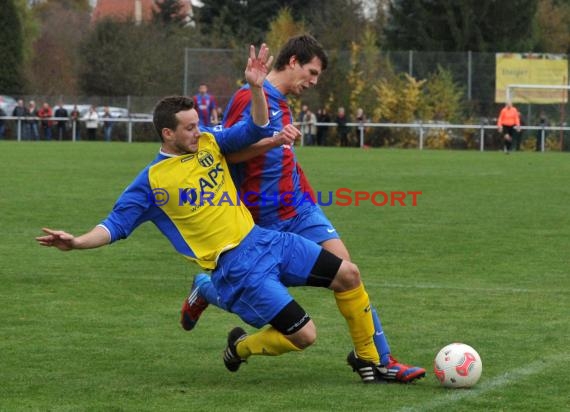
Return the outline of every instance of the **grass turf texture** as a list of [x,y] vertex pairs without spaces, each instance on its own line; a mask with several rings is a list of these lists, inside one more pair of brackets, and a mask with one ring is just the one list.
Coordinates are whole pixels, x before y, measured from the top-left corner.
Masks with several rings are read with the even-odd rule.
[[[359,266],[373,302],[377,305],[394,354],[403,361],[427,367],[428,377],[412,385],[364,386],[344,362],[351,347],[345,323],[337,310],[330,291],[298,287],[291,292],[313,317],[320,333],[317,343],[306,351],[275,358],[254,357],[234,375],[225,370],[221,357],[228,330],[242,323],[236,316],[208,308],[194,332],[186,333],[178,325],[178,311],[196,270],[179,257],[151,223],[142,226],[127,240],[103,249],[64,253],[34,244],[42,226],[64,229],[75,234],[83,233],[104,218],[121,192],[157,151],[157,144],[41,143],[0,143],[1,176],[0,199],[3,239],[0,243],[1,269],[0,410],[104,411],[151,410],[177,411],[358,410],[514,410],[568,410],[570,381],[568,276],[570,176],[570,159],[567,154],[472,152],[299,148],[298,156],[315,189],[327,192],[343,187],[356,191],[423,191],[416,206],[377,207],[367,202],[360,206],[325,208]],[[479,384],[471,390],[446,390],[438,385],[432,372],[432,360],[440,348],[454,340],[470,344],[482,355],[484,370]]]

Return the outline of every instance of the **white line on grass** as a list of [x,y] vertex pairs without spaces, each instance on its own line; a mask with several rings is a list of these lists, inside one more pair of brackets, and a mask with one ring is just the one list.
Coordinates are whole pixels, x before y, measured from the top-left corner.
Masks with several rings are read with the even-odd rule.
[[512,370],[489,380],[485,381],[471,389],[443,389],[445,394],[437,397],[419,406],[405,407],[399,410],[401,412],[426,411],[448,407],[452,404],[467,398],[475,398],[493,390],[506,386],[510,383],[547,370],[564,359],[569,360],[568,354],[560,354],[556,357],[552,356],[535,362],[524,367]]

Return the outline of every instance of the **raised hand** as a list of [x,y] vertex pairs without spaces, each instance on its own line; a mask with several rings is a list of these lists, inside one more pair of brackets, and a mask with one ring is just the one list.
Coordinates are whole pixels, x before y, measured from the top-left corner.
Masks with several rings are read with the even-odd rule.
[[255,55],[255,46],[251,45],[250,47],[249,56],[245,72],[245,78],[249,85],[253,87],[262,87],[265,79],[269,71],[269,69],[273,61],[273,56],[269,56],[269,49],[265,43],[263,43],[260,48],[258,55]]

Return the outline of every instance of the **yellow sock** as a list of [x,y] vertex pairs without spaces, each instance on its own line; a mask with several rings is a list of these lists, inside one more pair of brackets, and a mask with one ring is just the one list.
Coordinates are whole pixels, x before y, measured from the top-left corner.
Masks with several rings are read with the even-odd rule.
[[358,357],[366,361],[371,361],[375,363],[379,363],[379,356],[373,340],[374,330],[374,326],[369,299],[368,295],[365,290],[362,283],[357,288],[347,291],[334,293],[337,305],[341,313],[347,321],[350,334]]
[[301,349],[296,346],[281,333],[272,327],[270,327],[251,335],[249,335],[243,340],[239,342],[236,346],[237,353],[240,358],[245,359],[252,355],[277,356],[292,351],[300,351]]

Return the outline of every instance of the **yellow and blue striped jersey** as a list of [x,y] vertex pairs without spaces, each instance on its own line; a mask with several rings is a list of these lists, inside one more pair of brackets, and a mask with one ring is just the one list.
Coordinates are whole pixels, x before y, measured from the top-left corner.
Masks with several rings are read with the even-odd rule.
[[199,148],[196,153],[177,156],[170,156],[161,152],[136,178],[118,199],[112,211],[100,225],[109,231],[112,242],[127,237],[137,227],[145,221],[152,221],[169,240],[177,251],[189,259],[196,262],[205,269],[214,269],[220,254],[237,246],[255,225],[250,213],[240,201],[223,154],[239,150],[252,144],[268,133],[266,128],[257,126],[249,119],[237,127],[225,129],[221,127],[207,128],[202,134],[199,140]]

